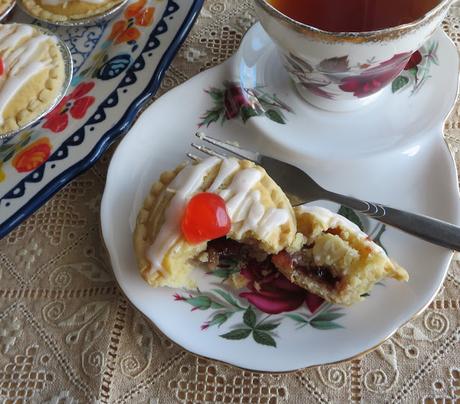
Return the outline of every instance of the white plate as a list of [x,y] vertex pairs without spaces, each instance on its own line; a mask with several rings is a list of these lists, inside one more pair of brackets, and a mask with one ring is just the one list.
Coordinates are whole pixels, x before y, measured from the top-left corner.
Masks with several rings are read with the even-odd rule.
[[[304,168],[324,186],[333,190],[458,223],[460,215],[456,169],[442,136],[442,124],[455,100],[458,63],[456,48],[441,31],[435,35],[437,62],[429,66],[429,77],[414,95],[410,84],[393,94],[390,90],[374,104],[357,112],[332,114],[307,106],[286,84],[286,75],[274,56],[275,49],[257,24],[246,36],[238,54],[224,64],[201,74],[163,96],[144,112],[118,148],[111,162],[102,203],[101,218],[103,236],[110,255],[115,275],[127,298],[168,337],[193,353],[257,371],[286,371],[348,359],[377,346],[430,303],[442,283],[452,255],[451,251],[432,245],[394,229],[387,229],[380,238],[389,254],[407,269],[411,277],[408,283],[389,281],[383,286],[376,286],[366,300],[347,309],[324,305],[312,314],[304,303],[294,312],[273,315],[262,323],[274,325],[260,328],[258,333],[232,330],[250,327],[265,318],[265,314],[242,297],[237,292],[225,289],[219,278],[206,274],[200,269],[195,270],[201,292],[167,289],[153,289],[144,282],[137,271],[131,239],[137,212],[151,184],[163,170],[172,168],[184,160],[197,125],[207,117],[218,119],[205,130],[209,135],[234,140],[247,147],[291,161]],[[242,81],[245,87],[258,87],[245,93],[261,116],[253,116],[244,123],[240,117],[252,114],[240,107],[247,105],[237,88],[223,90],[225,80]],[[362,220],[368,231],[374,231],[379,224]],[[221,320],[230,317],[220,325],[205,326],[212,319]],[[427,71],[425,59],[416,69]],[[224,290],[234,299],[224,300]],[[254,97],[258,98],[265,110],[260,109]],[[294,111],[288,113],[283,101]],[[209,305],[209,297],[219,304]],[[309,324],[298,322],[309,317]],[[232,339],[221,337],[231,332]]]

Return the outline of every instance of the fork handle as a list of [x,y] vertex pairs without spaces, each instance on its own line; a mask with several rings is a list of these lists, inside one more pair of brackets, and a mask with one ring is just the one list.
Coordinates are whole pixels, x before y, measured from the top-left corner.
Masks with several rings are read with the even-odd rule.
[[397,228],[403,231],[416,236],[434,244],[458,251],[460,251],[460,227],[437,219],[396,209],[379,204],[365,201],[331,192],[327,192],[327,199],[353,209],[379,221]]

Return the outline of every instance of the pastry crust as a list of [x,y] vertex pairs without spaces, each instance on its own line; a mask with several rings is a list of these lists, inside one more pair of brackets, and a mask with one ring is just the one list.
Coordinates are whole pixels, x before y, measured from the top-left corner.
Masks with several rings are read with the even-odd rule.
[[60,4],[47,4],[41,0],[22,0],[22,3],[28,13],[40,19],[55,22],[61,22],[79,20],[89,18],[107,12],[123,2],[123,0],[103,0],[99,3],[88,2],[77,0],[64,1]]
[[[190,261],[206,250],[207,242],[196,244],[189,244],[180,234],[161,260],[161,269],[152,270],[152,263],[148,255],[148,251],[156,239],[165,222],[165,213],[176,192],[169,189],[170,184],[184,168],[183,164],[174,170],[163,173],[158,182],[154,183],[138,215],[133,238],[135,252],[140,273],[151,286],[191,287],[195,284],[189,276],[192,267]],[[262,237],[258,233],[251,230],[243,231],[241,221],[232,223],[232,228],[227,237],[240,242],[249,244],[254,243],[267,253],[275,253],[287,247],[293,241],[296,231],[296,227],[293,209],[284,193],[262,168],[248,161],[231,159],[238,162],[238,169],[224,180],[216,192],[224,190],[231,184],[235,176],[243,170],[251,168],[260,172],[260,179],[252,189],[260,194],[260,202],[266,210],[272,209],[284,210],[287,218],[286,222],[275,227]],[[222,164],[221,159],[215,159],[221,161],[207,172],[203,181],[196,193],[207,191],[218,175]]]
[[405,269],[389,259],[384,250],[376,244],[354,224],[345,218],[326,209],[318,207],[296,207],[295,212],[299,234],[288,250],[272,257],[272,261],[278,269],[292,282],[323,298],[329,302],[346,305],[350,305],[363,299],[363,295],[369,292],[375,283],[386,278],[392,278],[402,281],[407,281],[409,277]]
[[[10,46],[3,46],[0,41],[0,57],[4,62],[4,71],[0,78],[0,134],[16,130],[28,124],[50,107],[59,95],[65,82],[64,58],[57,44],[58,38],[44,34],[32,26],[24,24],[8,24],[0,26],[0,35],[4,35],[3,44],[14,35],[19,39]],[[29,54],[30,59],[26,59],[26,52],[20,53],[24,50],[33,50],[33,54]],[[26,72],[34,62],[37,67]],[[7,88],[13,84],[14,93]],[[19,52],[20,56],[16,56]],[[17,68],[21,63],[21,67]]]

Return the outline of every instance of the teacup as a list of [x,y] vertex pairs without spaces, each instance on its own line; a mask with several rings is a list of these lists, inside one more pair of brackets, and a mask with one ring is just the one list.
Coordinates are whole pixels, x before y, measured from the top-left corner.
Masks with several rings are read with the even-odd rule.
[[256,10],[260,21],[265,30],[281,51],[283,62],[299,93],[308,102],[320,108],[332,111],[347,111],[356,109],[371,102],[381,94],[383,89],[391,83],[403,70],[416,50],[430,38],[445,17],[453,0],[442,0],[424,16],[410,23],[380,30],[365,32],[329,32],[299,22],[283,14],[265,0],[255,0]]

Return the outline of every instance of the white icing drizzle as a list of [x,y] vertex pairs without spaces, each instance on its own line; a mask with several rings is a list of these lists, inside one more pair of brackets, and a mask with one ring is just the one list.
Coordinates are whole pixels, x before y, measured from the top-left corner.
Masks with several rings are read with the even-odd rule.
[[49,40],[56,42],[55,38],[39,33],[34,36],[34,30],[31,26],[24,25],[13,24],[11,25],[0,26],[0,53],[2,57],[4,65],[4,73],[0,77],[0,126],[4,121],[3,113],[6,107],[13,98],[18,90],[30,80],[34,76],[49,67],[50,60],[42,61],[37,58],[37,52],[41,51],[41,44]]
[[[150,272],[161,271],[163,258],[167,252],[181,236],[180,224],[185,207],[189,199],[203,187],[203,181],[209,171],[222,161],[219,171],[212,184],[208,187],[207,192],[213,192],[219,194],[226,202],[227,212],[232,222],[232,229],[238,238],[250,231],[254,233],[260,239],[268,237],[275,228],[284,224],[289,220],[289,212],[285,209],[270,208],[266,210],[261,201],[261,195],[259,191],[253,189],[262,178],[263,174],[260,170],[253,168],[240,169],[240,163],[236,158],[221,159],[210,157],[195,165],[185,167],[171,183],[168,187],[168,191],[175,193],[165,213],[165,220],[152,246],[148,249],[147,254],[152,264]],[[233,175],[230,183],[223,189],[223,184]]]
[[101,4],[106,2],[106,0],[42,0],[42,4],[47,5],[54,6],[58,6],[62,5],[64,9],[65,8],[66,8],[70,2],[75,1],[79,1],[92,4]]
[[[340,227],[353,233],[360,239],[368,239],[368,235],[361,230],[357,225],[345,217],[329,210],[325,208],[317,206],[312,206],[304,205],[297,208],[301,213],[309,213],[315,216],[317,220],[321,222],[326,229],[330,229]],[[376,252],[386,255],[384,251],[380,246],[369,240],[370,245],[372,249]]]
[[196,165],[191,165],[184,168],[169,185],[167,191],[175,193],[171,200],[169,205],[165,212],[165,221],[160,230],[160,231],[153,244],[148,250],[147,254],[152,264],[151,272],[161,270],[163,258],[167,251],[171,248],[178,238],[180,234],[180,223],[186,204],[191,196],[199,190],[207,173],[221,161],[217,158],[211,157]]

